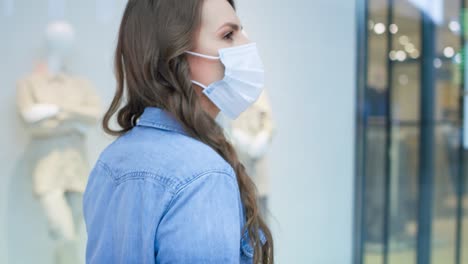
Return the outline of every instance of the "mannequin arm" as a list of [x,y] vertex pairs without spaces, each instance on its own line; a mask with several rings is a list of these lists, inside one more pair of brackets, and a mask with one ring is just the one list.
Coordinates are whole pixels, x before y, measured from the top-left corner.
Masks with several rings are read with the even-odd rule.
[[59,107],[58,105],[41,103],[37,102],[32,93],[32,88],[29,78],[24,78],[17,81],[17,89],[16,100],[18,112],[25,123],[32,137],[48,137],[61,135],[78,132],[83,134],[83,123],[93,124],[97,121],[101,111],[101,104],[99,98],[92,88],[91,84],[86,80],[82,80],[76,87],[84,93],[82,101],[75,105],[68,107]]
[[38,109],[33,107],[38,104],[34,100],[33,95],[32,97],[30,90],[29,83],[26,79],[22,79],[17,81],[16,88],[17,86],[16,97],[16,104],[18,112],[23,120],[29,123],[36,122],[45,118],[49,116],[49,113],[44,113],[48,111],[39,111],[43,113],[39,113],[33,114]]
[[87,81],[83,81],[83,83],[79,89],[83,89],[85,94],[84,98],[79,105],[75,106],[69,107],[64,108],[63,111],[67,113],[67,118],[90,124],[97,122],[101,114],[101,100],[95,92],[92,85]]
[[265,154],[271,139],[271,134],[267,131],[261,131],[255,137],[250,136],[246,133],[239,129],[233,129],[232,133],[232,137],[234,141],[237,148],[251,157],[257,159],[261,157]]
[[100,109],[93,107],[77,107],[75,108],[67,108],[67,109],[63,111],[68,113],[69,118],[86,123],[93,124],[97,121],[100,113]]
[[247,153],[249,152],[249,148],[252,141],[252,137],[243,131],[239,129],[233,129],[230,136],[231,136],[231,139],[236,147],[236,149],[245,153]]
[[55,116],[59,111],[59,109],[57,105],[51,104],[34,104],[28,109],[22,110],[21,114],[24,120],[29,123],[34,123]]
[[26,124],[32,135],[47,135],[57,128],[58,124],[57,120],[54,120],[53,117],[57,114],[58,108],[56,105],[46,104],[40,104],[35,101],[31,93],[31,88],[28,79],[24,78],[19,80],[16,85],[17,90],[16,97],[16,103],[18,112],[23,120]]
[[263,156],[266,152],[269,145],[270,144],[271,136],[267,131],[261,131],[255,138],[253,143],[252,143],[250,151],[250,155],[255,158],[259,158]]

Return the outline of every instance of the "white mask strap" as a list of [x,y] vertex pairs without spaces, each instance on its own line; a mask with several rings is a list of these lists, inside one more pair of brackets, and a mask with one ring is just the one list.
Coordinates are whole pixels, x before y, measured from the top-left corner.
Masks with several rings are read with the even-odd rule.
[[205,89],[208,88],[206,86],[194,80],[191,80],[191,82]]
[[218,56],[214,56],[206,55],[190,51],[185,51],[185,53],[186,53],[197,56],[209,59],[218,60],[219,58]]

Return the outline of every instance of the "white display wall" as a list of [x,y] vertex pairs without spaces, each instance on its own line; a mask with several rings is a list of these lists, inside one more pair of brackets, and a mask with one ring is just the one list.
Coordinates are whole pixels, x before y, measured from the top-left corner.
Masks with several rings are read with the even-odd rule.
[[276,218],[273,222],[274,235],[276,236],[276,252],[279,263],[304,263],[343,264],[352,263],[352,230],[354,185],[354,132],[355,110],[355,65],[356,49],[355,10],[356,0],[297,0],[293,1],[263,0],[245,1],[239,3],[240,17],[248,27],[250,37],[254,35],[260,44],[261,52],[265,60],[267,75],[267,88],[270,92],[278,133],[271,150],[272,195],[271,208]]

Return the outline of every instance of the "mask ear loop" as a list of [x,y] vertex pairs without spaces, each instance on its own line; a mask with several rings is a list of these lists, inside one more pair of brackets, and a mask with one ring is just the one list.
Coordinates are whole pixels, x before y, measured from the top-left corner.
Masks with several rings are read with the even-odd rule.
[[[206,55],[190,51],[186,51],[184,52],[195,56],[196,56],[208,59],[217,60],[220,58],[216,56],[214,56]],[[191,80],[191,82],[203,88],[203,89],[207,89],[207,86],[204,85],[199,82],[195,81],[196,80]]]
[[207,89],[207,87],[199,82],[195,81],[196,80],[191,80],[191,82],[203,88],[203,89]]
[[185,53],[186,53],[200,57],[202,57],[207,59],[218,60],[219,58],[218,56],[214,56],[206,55],[190,51],[185,51]]

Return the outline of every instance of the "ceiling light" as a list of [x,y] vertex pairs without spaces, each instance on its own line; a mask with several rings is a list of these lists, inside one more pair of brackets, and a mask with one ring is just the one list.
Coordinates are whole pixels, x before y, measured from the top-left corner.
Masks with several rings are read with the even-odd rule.
[[384,33],[386,29],[384,24],[382,23],[377,23],[376,25],[375,23],[374,29],[375,33],[379,35]]
[[455,54],[455,52],[453,48],[449,46],[447,47],[445,47],[443,51],[445,57],[446,56],[448,58],[450,58],[454,56]]
[[409,38],[405,35],[403,35],[399,37],[399,42],[403,45],[405,45],[409,43]]

